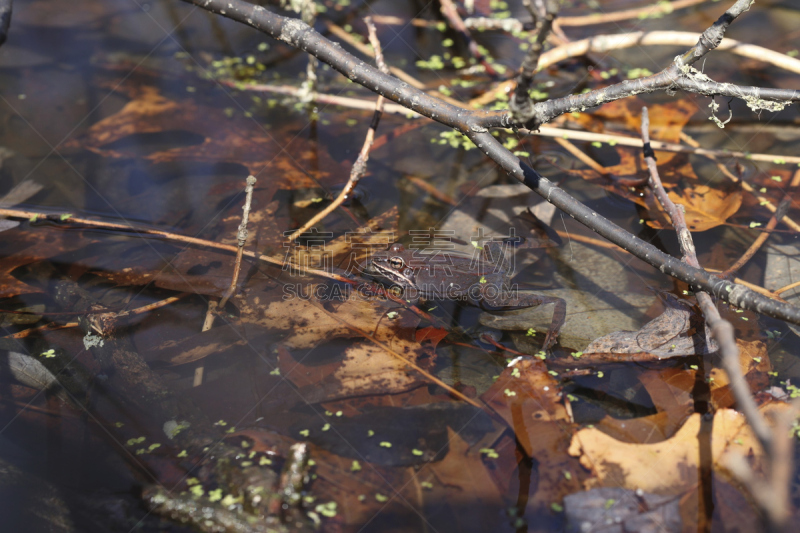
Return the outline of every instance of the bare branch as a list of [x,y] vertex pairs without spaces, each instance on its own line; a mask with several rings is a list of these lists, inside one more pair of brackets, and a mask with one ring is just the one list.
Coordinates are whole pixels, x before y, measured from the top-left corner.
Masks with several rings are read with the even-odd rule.
[[[788,429],[785,422],[776,424],[773,432],[760,412],[740,367],[738,346],[735,339],[733,326],[726,320],[722,319],[711,297],[705,292],[698,292],[695,297],[718,345],[723,368],[728,376],[737,407],[742,411],[766,455],[766,460],[770,466],[766,483],[759,482],[749,470],[749,465],[740,464],[735,467],[738,474],[767,518],[771,531],[780,531],[788,517],[790,508],[788,489],[790,477],[780,470],[786,470],[786,462],[792,463],[792,443],[786,440]],[[670,217],[676,230],[684,261],[696,268],[700,268],[692,238],[685,221],[682,210],[675,205],[666,193],[660,179],[649,136],[649,115],[646,106],[642,111],[642,121],[641,132],[644,145],[643,152],[650,175],[650,182],[656,196]],[[763,498],[765,493],[769,494],[769,498]]]
[[735,4],[724,13],[712,26],[705,30],[695,46],[678,58],[676,58],[676,64],[680,67],[691,65],[711,51],[717,48],[721,42],[727,29],[733,21],[750,8],[754,0],[737,0]]
[[[739,0],[701,35],[696,44],[681,56],[676,57],[673,63],[658,73],[635,80],[627,80],[611,86],[579,95],[572,95],[539,103],[534,106],[533,112],[525,115],[530,117],[524,123],[525,127],[534,130],[558,116],[571,112],[582,112],[608,102],[639,94],[679,88],[687,91],[711,96],[722,95],[743,99],[754,112],[763,109],[774,111],[782,110],[786,105],[800,100],[800,92],[791,90],[769,89],[750,87],[741,87],[731,84],[723,84],[715,82],[691,66],[694,62],[719,46],[726,30],[735,19],[750,7],[753,0]],[[516,125],[521,125],[516,119],[521,115],[512,111],[512,119]]]
[[[347,53],[298,20],[286,18],[268,11],[262,7],[237,0],[183,0],[249,25],[291,45],[314,55],[354,81],[425,116],[456,129],[465,134],[487,155],[511,175],[553,204],[591,229],[664,273],[682,280],[698,290],[705,290],[736,306],[794,323],[800,324],[800,308],[781,302],[773,301],[743,286],[732,283],[685,264],[632,235],[579,202],[522,162],[507,150],[488,132],[487,123],[493,124],[497,116],[486,112],[461,109],[436,99],[385,74]],[[498,121],[500,126],[505,126],[503,119]]]
[[554,0],[534,0],[535,5],[529,0],[523,0],[523,4],[528,9],[536,23],[536,37],[533,41],[521,65],[514,96],[508,104],[514,121],[518,123],[528,123],[535,115],[533,101],[529,94],[544,46],[552,28],[553,22],[557,15],[557,6]]
[[770,299],[743,286],[726,281],[703,270],[686,264],[675,258],[664,253],[652,245],[635,237],[581,203],[517,158],[489,133],[477,132],[468,132],[467,136],[485,153],[508,173],[545,199],[597,233],[647,263],[657,268],[663,273],[684,281],[695,290],[704,290],[725,301],[739,307],[794,323],[800,319],[800,308]]

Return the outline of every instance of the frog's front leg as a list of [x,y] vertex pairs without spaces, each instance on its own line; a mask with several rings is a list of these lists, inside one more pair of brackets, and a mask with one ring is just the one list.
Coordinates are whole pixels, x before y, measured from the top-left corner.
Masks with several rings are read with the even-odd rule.
[[492,308],[511,309],[516,309],[532,307],[545,304],[553,303],[554,305],[552,320],[545,338],[543,349],[549,349],[555,343],[566,318],[566,301],[558,297],[545,296],[531,292],[521,292],[517,290],[513,290],[508,293],[493,295],[485,294],[485,298],[481,302],[481,307],[488,310]]

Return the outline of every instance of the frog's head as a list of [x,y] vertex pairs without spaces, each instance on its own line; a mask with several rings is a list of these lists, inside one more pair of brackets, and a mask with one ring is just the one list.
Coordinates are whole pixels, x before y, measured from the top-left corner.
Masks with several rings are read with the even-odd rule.
[[368,260],[364,270],[364,274],[385,285],[392,286],[397,286],[405,289],[412,288],[416,288],[415,271],[410,265],[410,255],[401,243],[394,243],[385,251],[373,254]]

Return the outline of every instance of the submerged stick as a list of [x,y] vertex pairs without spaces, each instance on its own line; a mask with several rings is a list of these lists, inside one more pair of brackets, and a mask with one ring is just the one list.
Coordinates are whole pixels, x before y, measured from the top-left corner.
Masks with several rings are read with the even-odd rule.
[[[209,301],[208,310],[201,331],[204,332],[209,330],[213,325],[215,318],[217,309],[223,309],[230,297],[235,293],[239,275],[244,248],[248,236],[247,225],[251,207],[253,188],[257,179],[253,176],[249,176],[246,180],[246,196],[243,211],[242,221],[239,226],[237,236],[237,250],[231,284],[218,303],[211,299]],[[195,386],[198,386],[202,381],[202,370],[200,370],[200,375],[195,375]]]

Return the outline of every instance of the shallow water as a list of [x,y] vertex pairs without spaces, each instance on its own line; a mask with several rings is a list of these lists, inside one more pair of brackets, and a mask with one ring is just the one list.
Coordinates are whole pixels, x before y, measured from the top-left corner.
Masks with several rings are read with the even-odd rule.
[[[325,295],[348,285],[244,258],[239,294],[232,298],[209,332],[200,334],[209,300],[219,298],[231,283],[232,252],[120,229],[22,217],[21,224],[0,234],[0,309],[33,311],[41,319],[23,324],[17,315],[4,315],[4,350],[46,359],[48,350],[86,370],[82,399],[39,389],[4,367],[0,393],[0,466],[3,470],[3,516],[19,531],[181,530],[147,511],[138,496],[145,485],[181,490],[195,467],[175,458],[181,450],[161,433],[162,413],[147,412],[148,400],[114,387],[120,377],[85,344],[86,331],[76,326],[14,338],[7,336],[45,323],[68,324],[87,314],[58,287],[80,287],[102,309],[116,313],[181,296],[176,302],[124,319],[124,337],[174,396],[192,402],[222,436],[233,428],[311,442],[321,457],[306,495],[340,501],[338,517],[323,520],[323,530],[488,531],[558,530],[565,525],[559,502],[590,476],[567,452],[571,432],[597,423],[612,435],[627,420],[671,414],[658,428],[669,438],[691,412],[703,413],[725,405],[696,369],[703,357],[682,358],[654,368],[636,365],[591,366],[572,375],[562,363],[548,380],[569,398],[571,421],[550,412],[550,426],[526,426],[540,441],[504,420],[501,408],[478,410],[402,365],[375,362],[387,348],[414,355],[425,370],[475,402],[500,389],[512,355],[476,339],[479,326],[492,322],[504,347],[530,354],[538,352],[551,317],[546,310],[502,325],[481,310],[447,301],[420,306],[435,318],[425,319],[372,294],[345,302],[300,297],[322,284]],[[428,244],[431,234],[469,254],[477,225],[502,234],[511,222],[529,232],[512,257],[518,286],[568,300],[567,322],[551,359],[569,358],[595,338],[619,330],[635,331],[664,310],[654,289],[680,293],[687,288],[628,255],[587,240],[594,234],[528,192],[518,190],[494,164],[431,121],[384,114],[357,198],[325,219],[294,249],[283,237],[314,215],[346,181],[372,113],[322,103],[310,110],[289,96],[237,87],[236,81],[297,87],[305,75],[306,57],[243,26],[177,2],[16,1],[8,41],[0,49],[0,195],[27,179],[43,187],[14,208],[157,230],[227,245],[235,244],[247,175],[257,176],[247,249],[280,261],[290,257],[338,274],[363,261],[366,252],[395,241]],[[592,209],[675,256],[679,253],[674,232],[649,227],[650,211],[631,200],[638,193],[574,171],[587,169],[551,138],[502,133],[503,142]],[[654,124],[680,124],[659,139],[684,131],[706,147],[796,156],[798,111],[758,115],[733,102],[733,121],[722,131],[708,121],[708,100],[679,94],[691,111],[677,111],[672,96],[646,95]],[[475,86],[457,87],[453,69],[429,71],[414,65],[436,54],[466,55],[457,35],[403,24],[378,26],[388,63],[404,68],[432,89],[448,88],[465,103],[490,83],[481,75],[464,78]],[[663,68],[680,49],[672,47],[637,47],[592,58],[596,66],[573,60],[540,74],[541,90],[558,96],[598,85],[610,69]],[[760,388],[798,380],[797,339],[783,322],[725,309],[742,341],[761,341],[772,366],[752,371]],[[740,210],[725,223],[695,234],[700,262],[722,270],[734,262],[755,237],[750,221],[766,224],[770,214],[745,193]],[[729,32],[730,37],[782,51],[795,49],[800,10],[794,2],[757,3]],[[701,198],[712,189],[734,197],[717,166],[703,158],[659,153],[666,182]],[[710,3],[655,19],[564,29],[571,38],[638,29],[701,31],[723,10],[723,3]],[[710,55],[703,71],[718,81],[778,87],[796,87],[797,75],[724,53]],[[364,35],[363,14],[435,17],[435,9],[416,2],[376,2],[354,7],[341,2],[329,4],[325,17]],[[795,165],[743,160],[739,173],[776,203],[788,189]],[[728,485],[714,477],[715,486],[696,496],[700,527],[726,528],[738,518],[756,515],[710,501],[730,497]],[[592,121],[570,116],[563,125],[636,135],[635,106],[597,113]],[[520,40],[487,31],[477,38],[510,72],[520,63]],[[371,94],[324,67],[320,72],[320,92],[372,100]],[[574,141],[602,166],[614,167],[639,150]],[[532,205],[559,242],[548,247],[538,245],[531,223],[513,218]],[[759,286],[769,265],[763,249],[737,276]],[[770,243],[794,245],[794,234],[781,225]],[[675,384],[667,404],[654,382]],[[633,2],[602,3],[610,11],[639,6]],[[353,460],[373,477],[366,481],[353,473]],[[159,449],[129,443],[142,435]],[[452,334],[445,342],[429,340],[445,329]],[[370,242],[363,234],[366,226],[381,234]],[[585,6],[573,5],[565,13],[585,13]]]

